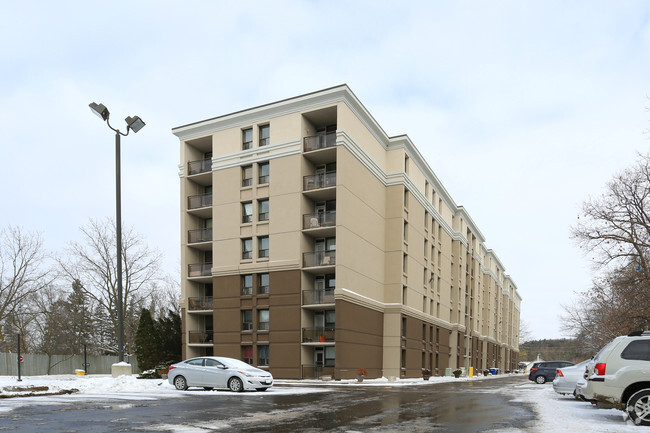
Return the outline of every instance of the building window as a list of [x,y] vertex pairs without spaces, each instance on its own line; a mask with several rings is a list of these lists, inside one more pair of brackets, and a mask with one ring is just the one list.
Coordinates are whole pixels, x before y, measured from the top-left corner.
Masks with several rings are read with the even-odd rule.
[[248,296],[252,295],[253,291],[253,276],[250,274],[246,275],[242,275],[241,279],[242,283],[242,295],[244,296]]
[[242,330],[245,331],[252,330],[253,328],[253,321],[252,310],[242,310]]
[[269,239],[268,235],[263,237],[259,237],[258,240],[259,245],[258,258],[268,258],[269,256]]
[[242,223],[251,223],[253,219],[253,209],[252,202],[244,202],[246,203],[242,203]]
[[242,361],[250,365],[253,365],[253,346],[242,346]]
[[252,238],[244,238],[246,239],[242,239],[242,259],[244,260],[248,260],[253,258],[253,247]]
[[259,145],[260,147],[268,145],[270,141],[270,126],[268,125],[264,125],[259,127]]
[[268,294],[269,292],[269,283],[270,279],[268,273],[258,274],[258,294]]
[[269,366],[270,364],[270,355],[269,346],[267,345],[258,345],[258,366]]
[[269,202],[268,198],[263,200],[259,200],[258,203],[258,212],[259,210],[258,219],[260,221],[268,221],[269,219]]
[[263,310],[258,310],[258,325],[257,329],[260,330],[264,330],[268,331],[269,329],[269,311],[270,310],[267,309]]
[[252,165],[242,166],[242,187],[247,187],[252,185],[253,174],[253,170]]
[[335,347],[333,346],[327,346],[329,347],[325,347],[325,358],[324,365],[327,366],[331,366],[331,367],[335,366]]
[[258,166],[259,184],[265,184],[269,183],[270,179],[270,166],[269,162],[258,163]]
[[252,128],[249,128],[242,130],[242,150],[247,150],[252,148],[253,140],[253,130]]

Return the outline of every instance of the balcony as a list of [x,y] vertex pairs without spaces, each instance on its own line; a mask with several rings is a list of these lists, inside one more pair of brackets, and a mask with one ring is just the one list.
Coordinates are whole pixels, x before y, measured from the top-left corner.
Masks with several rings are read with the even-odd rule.
[[336,251],[332,250],[333,251],[329,251],[309,252],[303,253],[303,267],[307,268],[316,267],[333,267],[336,263]]
[[212,161],[211,163],[211,158],[194,161],[188,162],[188,175],[194,175],[203,173],[211,171]]
[[193,161],[187,163],[187,176],[191,178],[195,182],[201,185],[207,186],[212,184],[212,162],[211,158]]
[[334,289],[302,291],[302,305],[310,305],[335,304]]
[[204,311],[208,310],[212,311],[214,307],[213,301],[213,297],[189,297],[188,300],[188,311]]
[[212,193],[207,193],[205,194],[189,196],[188,201],[187,207],[188,211],[193,210],[199,209],[212,206]]
[[317,327],[313,328],[302,328],[302,343],[312,343],[316,342],[321,343],[333,343],[335,340],[335,327]]
[[304,152],[309,152],[336,146],[336,132],[329,132],[331,133],[315,135],[317,136],[304,137],[303,142],[303,148]]
[[206,242],[212,242],[212,228],[207,228],[205,229],[197,229],[188,231],[188,243],[190,244]]
[[188,344],[214,344],[214,332],[210,330],[211,331],[189,331],[189,337]]
[[211,277],[212,263],[201,263],[197,264],[188,264],[188,278],[206,277]]
[[329,211],[319,214],[307,214],[303,215],[303,229],[307,230],[310,229],[315,229],[319,228],[332,227],[336,225],[336,211]]
[[303,181],[303,187],[304,191],[309,191],[317,189],[332,187],[336,187],[336,172],[330,172],[332,173],[319,174],[304,176]]

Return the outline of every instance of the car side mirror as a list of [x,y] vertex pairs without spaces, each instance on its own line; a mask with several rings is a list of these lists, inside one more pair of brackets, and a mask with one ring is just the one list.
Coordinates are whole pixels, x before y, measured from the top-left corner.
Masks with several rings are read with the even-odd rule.
[[217,368],[221,369],[225,369],[223,370],[227,369],[227,367],[223,365],[218,365]]

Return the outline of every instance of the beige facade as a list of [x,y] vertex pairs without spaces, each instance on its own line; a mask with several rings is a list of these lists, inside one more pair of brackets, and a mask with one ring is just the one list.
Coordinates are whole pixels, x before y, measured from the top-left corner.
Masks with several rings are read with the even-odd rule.
[[434,376],[456,367],[515,369],[517,364],[520,299],[515,285],[465,209],[456,204],[407,136],[388,137],[347,86],[343,85],[172,129],[180,141],[182,306],[185,357],[213,354],[238,358],[270,371],[278,378],[354,377],[358,368],[365,368],[371,377],[416,377],[429,368]]

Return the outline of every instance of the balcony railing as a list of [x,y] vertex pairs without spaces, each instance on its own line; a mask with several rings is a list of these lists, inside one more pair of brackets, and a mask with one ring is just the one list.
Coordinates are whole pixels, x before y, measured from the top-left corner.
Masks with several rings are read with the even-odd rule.
[[324,304],[332,304],[335,302],[334,295],[334,289],[328,289],[324,290],[320,290],[302,291],[302,297],[303,305]]
[[318,252],[309,252],[303,253],[303,267],[328,266],[332,266],[336,264],[336,251],[322,251]]
[[303,185],[304,191],[308,191],[317,189],[336,186],[336,172],[329,173],[304,176],[303,181]]
[[214,340],[214,331],[189,331],[189,343],[200,344],[213,344]]
[[332,227],[336,225],[336,211],[329,211],[319,214],[307,214],[303,215],[303,229],[309,229],[325,227]]
[[188,310],[212,310],[214,307],[213,301],[213,297],[189,297],[188,300]]
[[211,171],[212,163],[211,157],[207,159],[200,160],[188,162],[188,175],[193,175]]
[[332,147],[336,145],[336,132],[330,132],[332,133],[325,134],[315,135],[317,136],[304,137],[304,152],[307,152],[324,148],[328,147]]
[[188,277],[211,276],[212,263],[201,263],[197,264],[188,264]]
[[212,206],[212,193],[208,193],[206,194],[196,195],[188,197],[188,210],[198,209],[200,208]]
[[302,342],[335,342],[335,327],[316,327],[314,328],[302,328]]
[[302,373],[302,379],[316,379],[320,378],[324,376],[333,377],[335,366],[325,366],[305,365],[301,365]]
[[193,243],[205,242],[212,241],[212,229],[211,228],[207,229],[188,230],[188,243],[192,244]]

